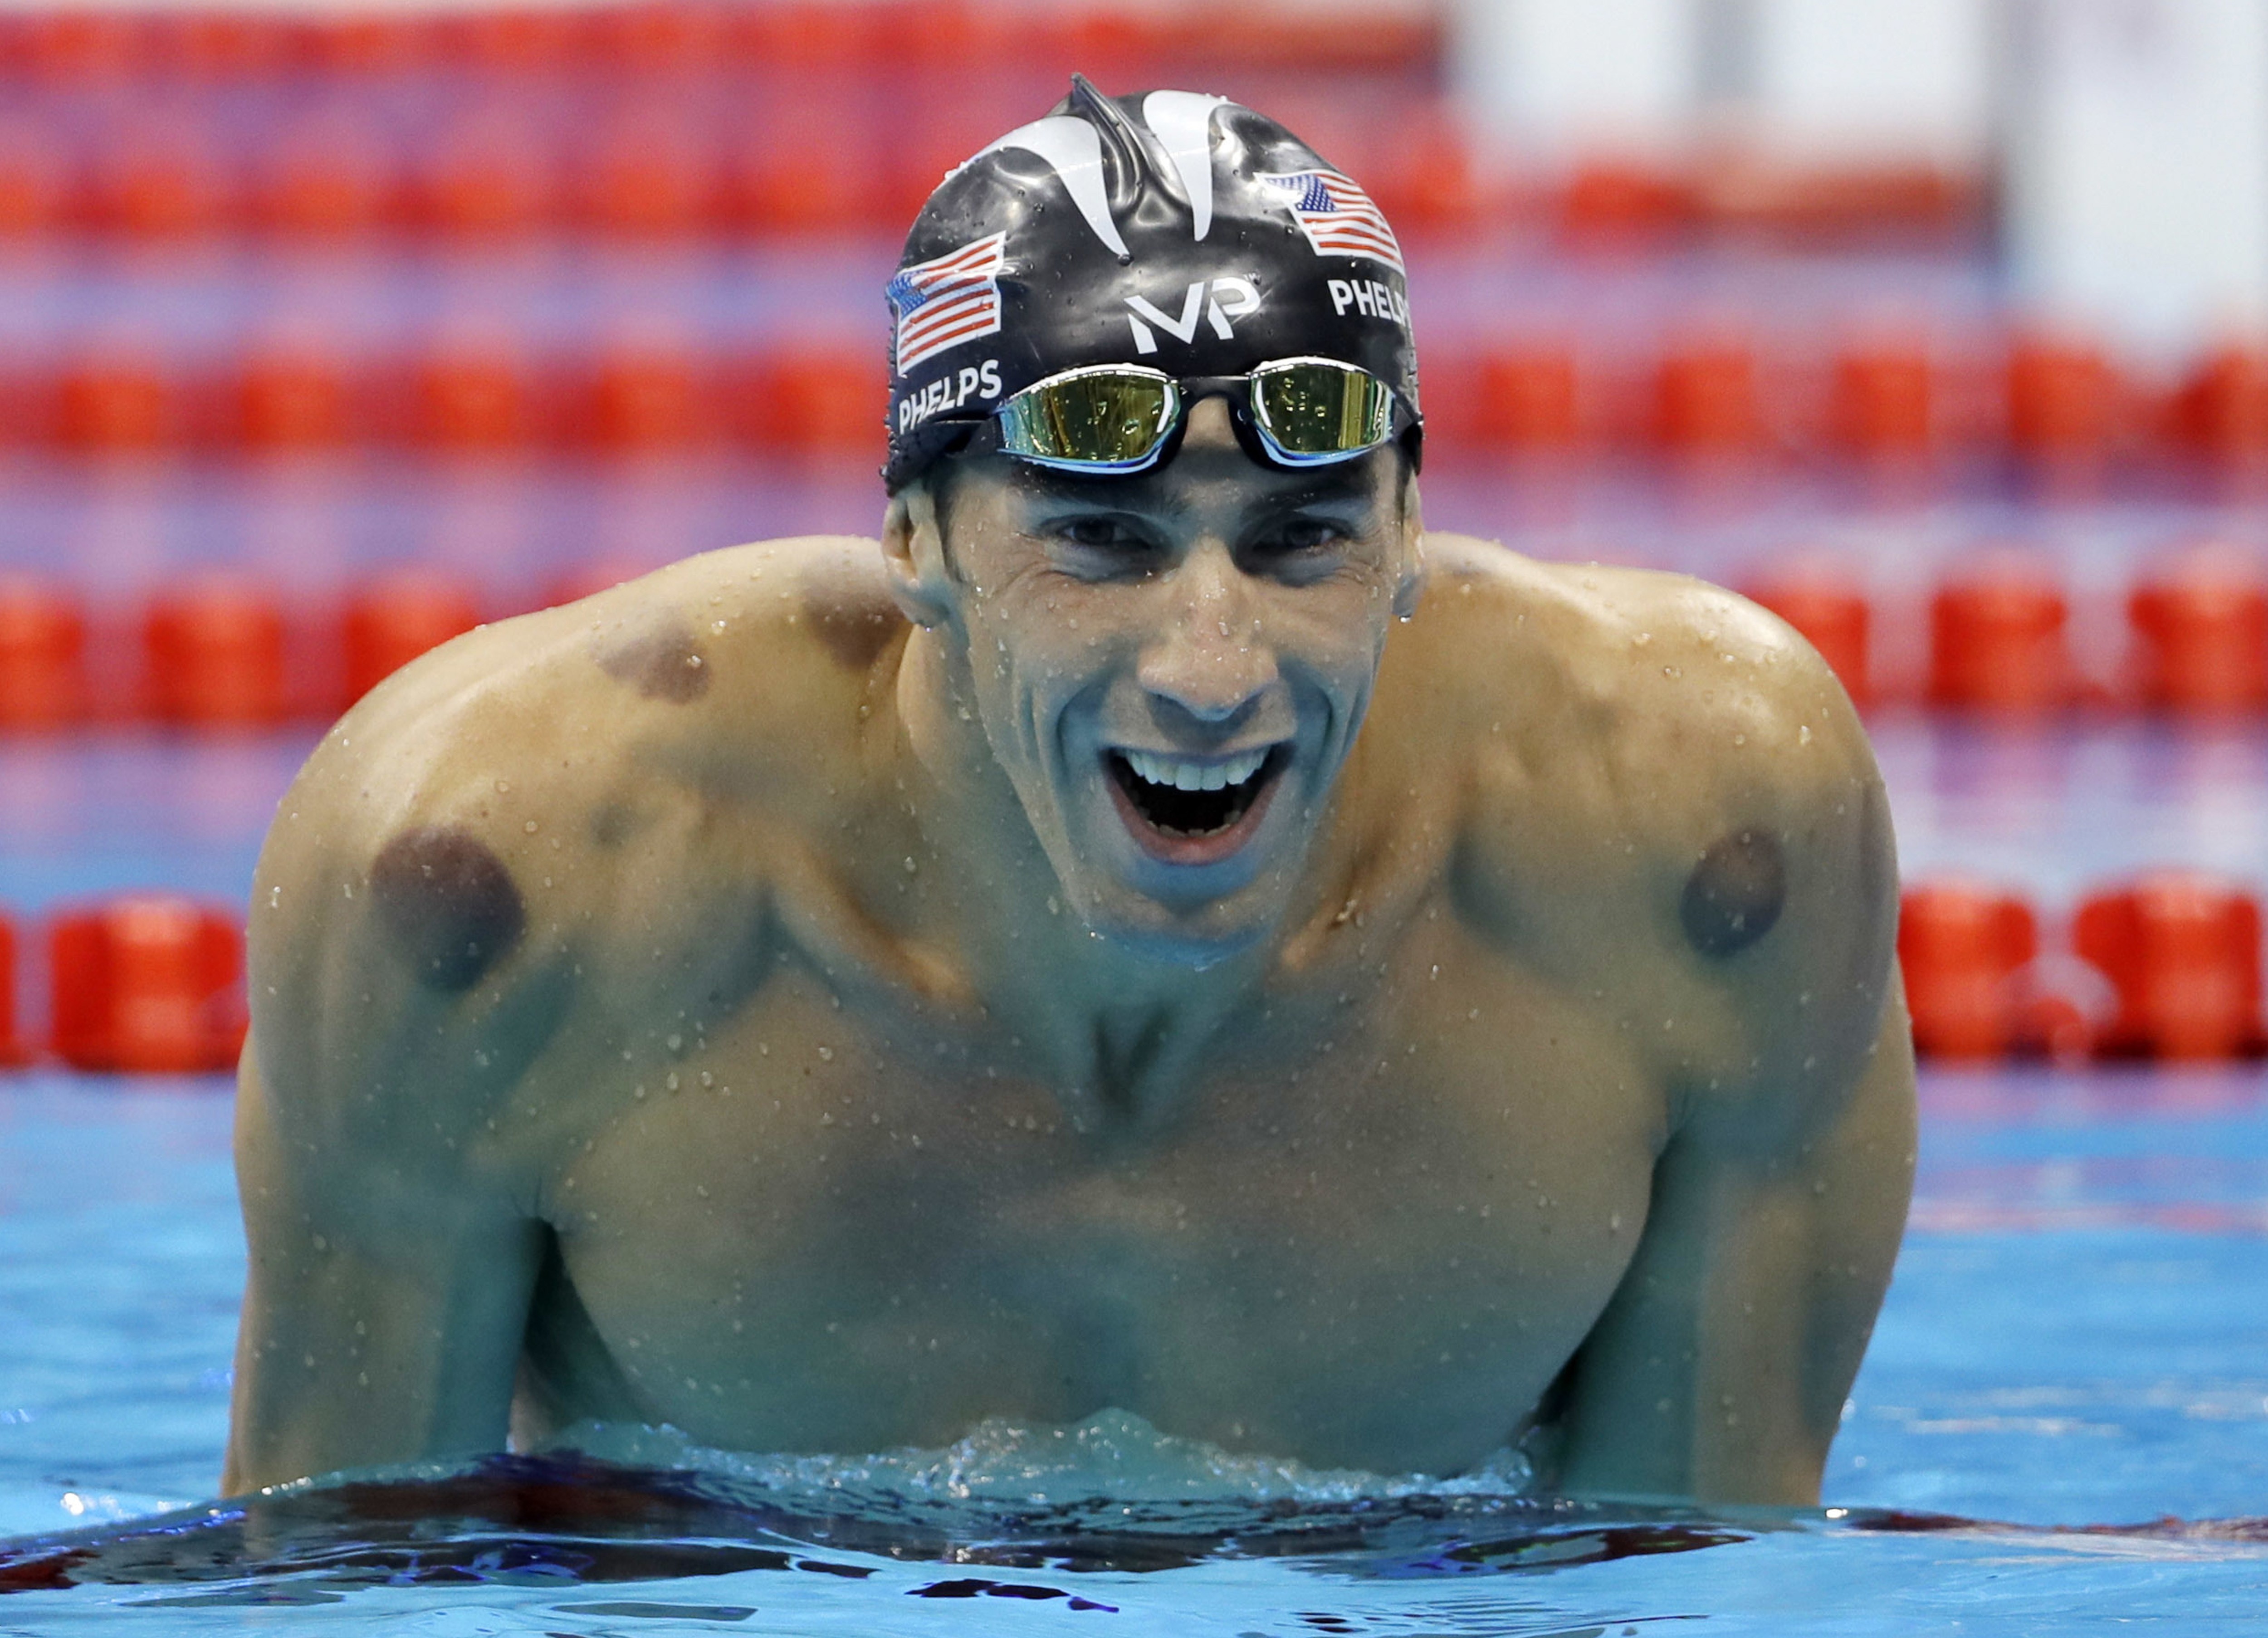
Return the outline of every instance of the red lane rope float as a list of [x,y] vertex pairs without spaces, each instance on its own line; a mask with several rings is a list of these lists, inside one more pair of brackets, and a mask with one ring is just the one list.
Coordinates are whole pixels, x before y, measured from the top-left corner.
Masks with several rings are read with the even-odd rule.
[[1897,948],[1917,1050],[1926,1055],[1956,1059],[1992,1060],[2009,1055],[2027,1044],[2026,997],[2021,976],[2039,955],[2038,920],[2031,904],[2012,891],[1974,881],[1950,879],[1913,885],[1903,896]]
[[1932,599],[1928,702],[1936,706],[2021,718],[2043,716],[2073,702],[2077,680],[2067,647],[2068,601],[2049,566],[2018,556],[1987,558],[1943,582]]
[[19,1026],[17,1001],[18,985],[18,935],[13,918],[0,911],[0,1066],[14,1066],[25,1062],[30,1054]]
[[409,570],[386,575],[358,586],[350,594],[341,619],[341,638],[345,667],[345,705],[350,705],[399,668],[479,623],[480,613],[476,591],[462,579],[430,571]]
[[1921,464],[1936,453],[1942,432],[1935,371],[1926,343],[1917,341],[1854,345],[1840,353],[1833,363],[1830,409],[1831,431],[1836,445],[1851,455],[1868,464],[1896,466]]
[[237,915],[177,896],[149,893],[60,913],[50,923],[48,938],[52,1011],[50,1042],[57,1056],[83,1070],[188,1074],[225,1069],[234,1062],[246,1032],[242,933]]
[[1744,594],[1788,623],[1819,653],[1856,705],[1863,708],[1871,704],[1870,662],[1872,610],[1864,588],[1856,579],[1829,566],[1798,564],[1767,572],[1742,588]]
[[86,623],[84,607],[74,594],[53,581],[26,576],[0,576],[0,731],[48,731],[76,726],[84,720],[89,705],[85,665]]
[[218,574],[189,579],[162,589],[152,600],[143,619],[144,702],[149,716],[163,723],[200,729],[247,730],[275,727],[287,717],[284,612],[276,590],[256,579]]
[[2117,1009],[2101,1045],[2108,1054],[2184,1059],[2218,1059],[2255,1052],[2262,1047],[2260,911],[2257,901],[2236,884],[2200,873],[2162,870],[2095,894],[2082,903],[2073,922],[2076,953],[2108,976],[2117,998]]
[[1675,455],[1705,459],[1749,457],[1762,451],[1766,437],[1754,351],[1742,339],[1718,338],[1675,350],[1661,360],[1655,380],[1654,431],[1662,446]]
[[2138,690],[2145,705],[2181,714],[2226,717],[2268,711],[2268,572],[2251,554],[2208,547],[2191,550],[2147,573],[2128,595],[2129,616],[2137,638]]

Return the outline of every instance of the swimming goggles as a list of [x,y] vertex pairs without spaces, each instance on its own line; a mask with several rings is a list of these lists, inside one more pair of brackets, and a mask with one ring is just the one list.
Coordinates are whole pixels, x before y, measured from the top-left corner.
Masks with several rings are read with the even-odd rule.
[[1073,368],[1035,383],[1009,396],[984,424],[1002,452],[1043,468],[1098,476],[1138,474],[1169,459],[1185,428],[1189,406],[1216,393],[1227,397],[1240,442],[1256,457],[1277,467],[1297,469],[1347,461],[1383,446],[1419,423],[1390,387],[1367,371],[1331,358],[1297,357],[1269,362],[1241,376],[1177,378],[1145,366],[1113,364]]

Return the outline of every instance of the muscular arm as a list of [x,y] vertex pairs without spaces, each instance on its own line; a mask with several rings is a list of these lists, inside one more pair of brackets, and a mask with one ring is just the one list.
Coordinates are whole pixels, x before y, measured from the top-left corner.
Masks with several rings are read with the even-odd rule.
[[239,1068],[236,1158],[250,1255],[224,1486],[230,1493],[338,1469],[502,1447],[529,1297],[546,1244],[526,1121],[515,1118],[514,1089],[564,1015],[572,967],[556,941],[534,933],[504,843],[482,838],[506,830],[472,792],[494,793],[496,747],[474,740],[440,761],[421,753],[413,771],[380,697],[321,746],[284,803],[257,874],[248,956],[254,1026]]
[[1588,1494],[1800,1505],[1815,1502],[1825,1455],[1890,1273],[1910,1192],[1914,1125],[1912,1060],[1894,965],[1896,867],[1881,778],[1850,703],[1815,653],[1784,625],[1740,599],[1689,579],[1640,572],[1517,565],[1516,601],[1491,611],[1479,594],[1456,600],[1530,639],[1516,697],[1491,702],[1473,834],[1458,879],[1469,912],[1535,970],[1594,1002],[1602,1057],[1624,1057],[1660,1099],[1646,1226],[1611,1298],[1563,1375],[1561,1483]]
[[[1911,1188],[1915,1118],[1911,1038],[1895,970],[1896,867],[1884,793],[1861,727],[1818,658],[1777,622],[1725,594],[1697,587],[1647,611],[1664,636],[1672,686],[1653,714],[1671,727],[1638,730],[1638,755],[1663,762],[1685,750],[1690,771],[1665,783],[1659,822],[1664,860],[1646,919],[1658,943],[1656,999],[1695,1021],[1694,1035],[1674,1043],[1665,1030],[1656,1062],[1669,1103],[1644,1236],[1614,1298],[1580,1350],[1570,1375],[1564,1484],[1582,1493],[1793,1505],[1815,1504],[1828,1448],[1890,1276]],[[1711,681],[1699,709],[1677,699],[1684,676]]]
[[1730,1153],[1700,1132],[1679,1133],[1657,1163],[1647,1230],[1620,1288],[1574,1362],[1565,1419],[1564,1488],[1584,1494],[1815,1505],[1828,1449],[1890,1276],[1910,1190],[1914,1139],[1912,1069],[1904,1007],[1895,1000],[1884,1011],[1879,1040],[1857,1084],[1830,1125],[1786,1149]]

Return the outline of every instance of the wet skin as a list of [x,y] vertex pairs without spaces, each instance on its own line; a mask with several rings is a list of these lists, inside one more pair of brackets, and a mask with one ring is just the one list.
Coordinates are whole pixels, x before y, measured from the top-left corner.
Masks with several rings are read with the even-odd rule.
[[883,542],[792,541],[710,554],[584,601],[466,636],[378,689],[327,737],[282,805],[257,879],[238,1155],[252,1251],[226,1484],[233,1490],[342,1467],[534,1442],[588,1417],[671,1423],[718,1447],[849,1451],[948,1442],[987,1415],[1065,1423],[1119,1406],[1171,1432],[1323,1464],[1452,1472],[1545,1420],[1561,1483],[1593,1494],[1806,1503],[1889,1273],[1912,1164],[1912,1075],[1891,955],[1896,874],[1880,779],[1842,691],[1786,628],[1730,594],[1675,576],[1548,565],[1422,528],[1390,454],[1319,475],[1264,471],[1241,454],[1215,402],[1164,472],[1096,485],[972,462],[939,508],[919,488],[894,503]]

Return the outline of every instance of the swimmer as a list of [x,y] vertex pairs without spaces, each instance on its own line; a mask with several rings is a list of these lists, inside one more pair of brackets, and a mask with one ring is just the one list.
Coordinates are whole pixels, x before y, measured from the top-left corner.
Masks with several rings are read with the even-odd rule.
[[672,1425],[712,1448],[843,1453],[947,1444],[985,1417],[1064,1425],[1116,1406],[1169,1434],[1327,1466],[1454,1474],[1521,1440],[1566,1493],[1727,1503],[1810,1504],[1898,1245],[1914,1154],[1913,1073],[1893,955],[1896,871],[1882,784],[1844,691],[1788,628],[1732,594],[1667,573],[1549,564],[1421,528],[1419,394],[1399,248],[1360,189],[1263,115],[1191,92],[1106,100],[1086,86],[947,176],[917,218],[897,278],[883,538],[780,541],[700,556],[578,602],[474,631],[399,673],[335,727],[282,802],[256,877],[237,1152],[251,1251],[225,1485],[232,1493],[337,1469],[544,1444],[591,1420]]

